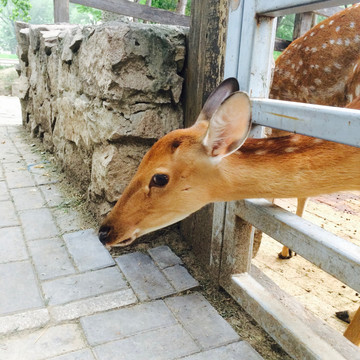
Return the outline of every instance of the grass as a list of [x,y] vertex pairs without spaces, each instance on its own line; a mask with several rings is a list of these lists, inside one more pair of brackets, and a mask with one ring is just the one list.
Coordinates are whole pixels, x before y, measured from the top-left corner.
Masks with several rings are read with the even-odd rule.
[[16,59],[18,58],[16,54],[0,54],[0,59]]

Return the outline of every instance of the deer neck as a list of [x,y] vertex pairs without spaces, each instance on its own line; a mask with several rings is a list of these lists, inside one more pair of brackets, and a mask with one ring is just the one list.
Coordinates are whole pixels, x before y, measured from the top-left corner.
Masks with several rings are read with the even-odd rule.
[[[272,139],[249,139],[240,150],[222,160],[218,169],[218,174],[211,190],[215,201],[225,201],[238,200],[246,198],[275,198],[307,197],[344,190],[360,189],[360,150],[352,147],[299,135],[295,135]],[[345,172],[341,171],[345,163],[349,165]]]

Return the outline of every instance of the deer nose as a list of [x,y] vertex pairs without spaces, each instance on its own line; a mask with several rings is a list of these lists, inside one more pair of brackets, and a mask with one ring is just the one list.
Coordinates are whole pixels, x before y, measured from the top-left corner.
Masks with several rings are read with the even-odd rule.
[[111,231],[111,227],[106,225],[104,225],[100,227],[98,235],[99,237],[100,242],[104,245],[106,245],[109,241],[109,235]]

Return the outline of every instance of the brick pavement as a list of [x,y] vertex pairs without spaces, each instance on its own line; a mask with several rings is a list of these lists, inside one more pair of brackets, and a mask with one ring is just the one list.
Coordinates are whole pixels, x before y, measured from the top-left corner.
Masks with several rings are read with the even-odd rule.
[[63,200],[54,177],[34,147],[24,141],[21,134],[24,130],[19,126],[0,126],[0,359],[43,360],[47,359],[66,360],[142,360],[167,360],[174,359],[201,360],[262,359],[247,343],[242,341],[236,333],[196,289],[198,283],[188,272],[178,257],[166,246],[154,248],[147,253],[134,252],[113,259],[99,241],[93,229],[83,229],[81,219],[74,210],[65,212],[61,207]]

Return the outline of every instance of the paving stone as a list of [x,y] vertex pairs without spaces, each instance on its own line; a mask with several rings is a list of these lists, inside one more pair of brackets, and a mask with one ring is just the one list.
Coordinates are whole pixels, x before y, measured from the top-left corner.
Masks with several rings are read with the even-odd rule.
[[1,176],[0,178],[0,201],[7,201],[11,200],[10,195],[7,189],[7,187],[5,181],[1,181]]
[[58,182],[57,177],[56,179],[56,174],[50,169],[48,164],[41,160],[36,162],[36,161],[29,164],[28,165],[28,169],[32,175],[35,180],[36,184],[39,185],[53,184]]
[[150,302],[123,309],[98,314],[81,319],[81,323],[88,341],[90,345],[95,345],[119,339],[147,331],[169,326],[176,325],[176,320],[163,301],[159,300],[158,301]]
[[194,340],[204,349],[208,349],[231,343],[239,340],[239,337],[229,324],[225,321],[201,294],[195,293],[189,295],[170,298],[165,300],[166,303],[175,316],[189,333]]
[[58,230],[56,226],[51,213],[49,209],[43,208],[41,209],[26,210],[19,213],[20,218],[22,223],[26,241],[27,240],[32,240],[48,238],[56,237],[58,234]]
[[0,227],[7,227],[20,225],[18,218],[16,214],[14,206],[12,202],[10,201],[1,201],[0,206]]
[[160,269],[164,269],[171,266],[183,264],[180,258],[173,252],[171,250],[168,246],[160,246],[149,250],[148,251],[150,255]]
[[184,360],[260,360],[264,359],[245,341],[241,341],[229,345],[214,349],[205,351],[198,354],[188,356],[182,359]]
[[11,194],[15,204],[17,211],[24,210],[35,209],[43,207],[45,202],[39,189],[35,187],[28,187],[24,188],[11,189]]
[[78,324],[66,324],[57,326],[45,328],[31,333],[20,336],[14,336],[4,340],[0,340],[0,359],[13,360],[42,360],[67,353],[72,351],[79,350],[85,347]]
[[5,144],[6,146],[1,148],[1,158],[3,163],[16,162],[18,161],[21,156],[20,154],[11,142],[9,144]]
[[93,229],[86,230],[83,230],[67,234],[63,236],[64,240],[69,251],[74,260],[76,265],[80,271],[94,270],[115,265],[115,263],[109,252],[100,242],[97,235]]
[[106,311],[111,309],[118,308],[136,303],[137,299],[134,293],[131,289],[126,289],[107,294],[101,295],[87,299],[77,301],[63,305],[54,306],[50,308],[50,315],[55,322],[59,322],[67,320],[71,320],[97,313],[102,311]]
[[93,296],[94,296],[127,288],[126,283],[117,267],[103,269],[89,272],[81,274],[73,275],[62,278],[47,281],[42,283],[43,291],[47,300],[49,305],[59,305]]
[[139,252],[135,252],[129,254],[123,255],[115,259],[133,289],[140,300],[141,301],[151,300],[167,296],[175,293],[175,290],[160,270],[156,266],[149,256]]
[[28,259],[28,255],[26,249],[25,243],[23,237],[20,227],[9,227],[5,228],[0,228],[0,263],[4,263],[14,261],[19,261]]
[[17,311],[27,310],[43,306],[43,301],[41,297],[31,265],[29,261],[22,262],[15,262],[4,264],[0,264],[0,275],[1,273],[0,282],[0,314],[8,314]]
[[98,360],[172,360],[199,351],[199,349],[190,336],[186,333],[182,327],[178,325],[159,329],[140,334],[120,340],[101,345],[94,348]]
[[71,209],[65,208],[54,208],[56,209],[52,209],[52,211],[56,220],[56,222],[62,233],[65,233],[77,231],[83,228],[83,224],[81,220],[77,211]]
[[16,314],[5,316],[0,317],[0,335],[3,335],[11,333],[30,329],[34,329],[39,328],[44,326],[48,323],[50,319],[48,310],[44,308],[40,309],[18,313]]
[[53,360],[95,360],[94,356],[91,351],[92,350],[86,349],[82,350],[81,350],[73,352],[63,355],[52,358],[50,359]]
[[5,170],[5,175],[8,185],[9,189],[16,188],[35,186],[36,185],[35,181],[31,175],[27,168],[23,163],[19,164],[13,164],[12,162],[10,167],[6,165],[10,165],[10,164],[4,164]]
[[71,261],[64,242],[58,238],[54,238],[52,239],[35,240],[28,243],[30,253],[32,257],[39,279],[44,280],[52,279],[56,277],[63,276],[76,273],[76,270]]
[[180,292],[198,287],[199,285],[198,281],[195,280],[189,273],[186,268],[180,265],[176,265],[164,269],[163,272],[177,292]]
[[56,185],[50,185],[52,184],[48,185],[43,185],[39,187],[41,190],[44,196],[47,208],[48,207],[54,207],[58,206],[64,201],[63,196],[60,191],[56,188]]

